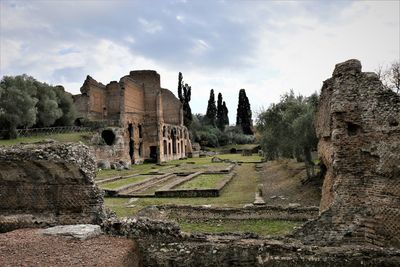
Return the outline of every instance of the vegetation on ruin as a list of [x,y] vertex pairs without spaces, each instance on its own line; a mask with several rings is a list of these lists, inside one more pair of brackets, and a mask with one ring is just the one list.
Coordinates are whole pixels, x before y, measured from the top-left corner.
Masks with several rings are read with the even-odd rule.
[[203,189],[216,188],[216,187],[221,180],[225,178],[225,175],[221,174],[205,174],[195,177],[195,178],[184,183],[175,189]]
[[14,145],[22,143],[33,143],[40,142],[51,139],[60,142],[81,142],[86,143],[89,138],[90,138],[90,134],[88,133],[64,133],[62,134],[58,134],[42,135],[27,137],[19,137],[15,139],[6,139],[0,140],[0,145]]
[[377,67],[376,74],[377,72],[379,78],[387,89],[392,90],[397,93],[400,94],[400,61],[395,61],[390,64],[390,65],[385,67],[381,65]]
[[7,139],[14,139],[18,137],[17,128],[58,126],[65,126],[72,125],[73,121],[76,116],[75,106],[73,104],[72,95],[66,92],[62,86],[52,86],[38,81],[32,77],[25,74],[16,76],[4,76],[0,82],[0,129],[5,130],[0,137]]
[[182,231],[193,233],[223,233],[227,232],[238,233],[255,233],[261,236],[271,236],[284,235],[289,233],[294,230],[295,227],[298,227],[303,223],[299,222],[279,220],[213,220],[209,219],[205,221],[198,221],[178,220]]

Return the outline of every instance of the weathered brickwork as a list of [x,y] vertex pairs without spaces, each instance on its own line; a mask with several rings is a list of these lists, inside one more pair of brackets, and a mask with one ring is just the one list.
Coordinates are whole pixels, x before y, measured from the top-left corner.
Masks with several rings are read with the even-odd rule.
[[322,213],[317,220],[307,224],[299,233],[306,241],[321,244],[352,243],[366,243],[381,246],[391,246],[400,248],[400,97],[393,92],[385,89],[375,73],[367,73],[361,72],[361,63],[357,60],[350,60],[340,64],[337,64],[332,77],[324,82],[322,89],[316,121],[316,128],[319,141],[318,149],[319,155],[326,169],[326,173],[322,193],[320,209]]
[[89,152],[89,148],[83,145],[75,144],[44,143],[44,144],[19,145],[0,148],[0,232],[23,227],[41,227],[51,225],[89,223],[99,224],[105,217],[102,193],[94,183],[96,168],[93,156]]
[[106,85],[99,83],[92,78],[88,76],[81,88],[81,94],[74,96],[74,102],[80,114],[80,118],[84,118],[93,121],[111,122],[120,129],[110,129],[114,132],[115,140],[101,146],[97,141],[103,134],[102,130],[94,136],[92,150],[98,160],[103,159],[114,161],[122,160],[134,163],[140,163],[148,158],[159,162],[186,157],[187,153],[192,151],[187,129],[183,124],[183,118],[182,105],[172,92],[160,87],[160,76],[157,72],[149,70],[131,71],[129,75],[122,77],[119,82],[113,81]]

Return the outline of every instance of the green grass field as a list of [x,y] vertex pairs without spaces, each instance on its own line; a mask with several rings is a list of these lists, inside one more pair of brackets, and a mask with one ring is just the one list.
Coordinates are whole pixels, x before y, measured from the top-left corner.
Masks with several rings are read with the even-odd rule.
[[240,154],[221,154],[216,156],[222,159],[229,159],[234,161],[247,162],[261,162],[262,158],[256,154],[251,155],[253,156],[243,156]]
[[134,177],[122,179],[107,183],[100,185],[101,188],[106,189],[115,189],[132,184],[140,182],[151,177],[152,176],[144,175],[140,175]]
[[298,222],[279,220],[209,220],[201,222],[194,222],[182,220],[178,220],[182,231],[193,233],[222,233],[226,232],[239,233],[243,233],[248,232],[255,233],[261,236],[271,236],[284,235],[290,233],[295,228],[303,224]]
[[217,184],[227,175],[215,174],[204,174],[196,177],[191,180],[190,180],[176,188],[177,189],[197,189],[216,188]]
[[154,164],[141,164],[139,165],[131,165],[131,168],[128,170],[115,170],[111,169],[107,170],[99,170],[96,176],[101,179],[97,179],[99,180],[110,177],[125,176],[135,174],[145,174],[151,171],[160,171],[161,167]]
[[105,198],[106,206],[115,211],[118,216],[122,217],[135,215],[138,211],[146,206],[152,205],[173,204],[204,205],[209,205],[221,207],[241,207],[245,204],[252,203],[254,200],[254,194],[255,194],[259,178],[253,164],[244,164],[236,168],[237,175],[232,180],[223,190],[220,197],[198,198],[140,198],[132,203],[128,203],[129,199],[123,198]]

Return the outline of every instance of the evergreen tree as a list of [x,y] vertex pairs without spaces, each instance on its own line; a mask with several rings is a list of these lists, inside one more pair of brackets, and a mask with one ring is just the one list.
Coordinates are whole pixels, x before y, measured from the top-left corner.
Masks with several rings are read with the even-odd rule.
[[219,92],[217,102],[217,106],[216,123],[218,128],[222,131],[223,131],[225,127],[224,116],[224,111],[223,107],[222,94],[220,93]]
[[225,101],[223,101],[223,106],[222,104],[223,112],[223,119],[224,125],[229,125],[228,109],[227,108]]
[[222,131],[224,131],[226,126],[229,125],[228,111],[225,101],[223,101],[222,94],[220,93],[218,94],[217,107],[217,119],[216,123],[218,128]]
[[[178,97],[181,103],[182,103],[183,109],[184,125],[188,127],[189,127],[193,119],[190,106],[189,103],[191,99],[191,88],[188,84],[184,84],[183,80],[183,76],[181,72],[179,72],[178,79]],[[183,93],[182,95],[182,91],[183,89]]]
[[216,120],[217,110],[215,102],[214,90],[212,88],[210,92],[210,97],[208,101],[208,104],[206,114],[207,124],[214,126],[216,125]]
[[239,99],[238,103],[237,114],[236,125],[241,127],[243,131],[243,133],[249,135],[253,134],[253,132],[251,128],[252,126],[252,114],[249,101],[246,95],[245,89],[240,89],[239,94]]

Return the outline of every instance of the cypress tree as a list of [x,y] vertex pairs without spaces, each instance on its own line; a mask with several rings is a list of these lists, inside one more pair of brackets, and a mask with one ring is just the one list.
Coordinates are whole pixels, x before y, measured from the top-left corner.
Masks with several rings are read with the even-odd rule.
[[[181,72],[179,72],[178,79],[178,97],[181,103],[182,103],[183,108],[184,126],[189,127],[192,121],[192,116],[191,109],[189,103],[191,99],[191,88],[188,84],[184,84],[183,80],[183,76]],[[183,89],[183,93],[182,95],[182,91]]]
[[211,125],[215,126],[216,122],[216,120],[217,110],[215,102],[214,90],[212,88],[210,92],[210,97],[209,97],[207,109],[206,113],[207,123]]
[[220,93],[218,94],[217,105],[217,113],[216,117],[217,121],[216,123],[218,128],[222,131],[223,131],[225,127],[224,116],[224,111],[225,111],[223,107],[222,94]]
[[241,127],[243,131],[243,133],[249,135],[253,134],[253,132],[251,128],[252,126],[252,114],[249,101],[246,95],[245,89],[240,89],[239,94],[239,99],[238,103],[237,114],[236,125]]
[[223,106],[222,104],[223,110],[223,117],[224,125],[229,125],[228,109],[227,109],[225,101],[223,101]]

